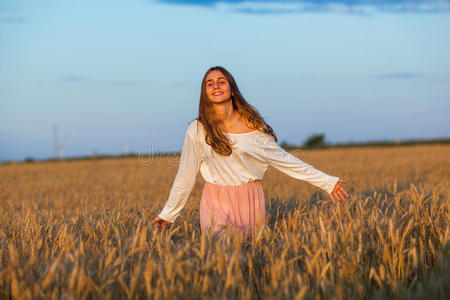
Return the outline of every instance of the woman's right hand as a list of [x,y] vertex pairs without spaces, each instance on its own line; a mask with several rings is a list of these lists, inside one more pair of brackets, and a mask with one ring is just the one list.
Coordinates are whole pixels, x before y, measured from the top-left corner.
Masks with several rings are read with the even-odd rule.
[[169,222],[163,219],[158,216],[156,217],[155,217],[151,223],[151,224],[155,224],[160,228],[164,228],[169,229],[172,224],[172,223]]

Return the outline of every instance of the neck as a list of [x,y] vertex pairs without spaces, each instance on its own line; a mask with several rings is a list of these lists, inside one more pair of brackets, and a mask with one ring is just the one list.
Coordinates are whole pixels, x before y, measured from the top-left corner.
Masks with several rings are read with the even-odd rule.
[[235,113],[233,107],[232,102],[231,100],[223,103],[215,104],[213,104],[213,105],[217,118],[226,124],[232,122],[235,116]]

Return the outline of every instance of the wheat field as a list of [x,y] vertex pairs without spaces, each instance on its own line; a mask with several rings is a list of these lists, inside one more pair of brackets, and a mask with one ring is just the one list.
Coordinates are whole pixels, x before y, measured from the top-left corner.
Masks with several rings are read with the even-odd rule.
[[42,162],[0,165],[0,299],[279,299],[450,299],[450,268],[449,189],[450,145],[422,145],[400,147],[379,147],[312,150],[293,153],[324,172],[347,180],[345,187],[351,198],[344,204],[333,204],[325,193],[308,183],[296,180],[270,167],[262,183],[266,199],[267,225],[250,240],[238,235],[231,235],[219,242],[209,235],[200,233],[199,218],[199,202],[204,181],[199,174],[193,191],[181,215],[169,230],[156,229],[150,222],[160,211],[166,200],[177,171],[177,156],[169,156]]

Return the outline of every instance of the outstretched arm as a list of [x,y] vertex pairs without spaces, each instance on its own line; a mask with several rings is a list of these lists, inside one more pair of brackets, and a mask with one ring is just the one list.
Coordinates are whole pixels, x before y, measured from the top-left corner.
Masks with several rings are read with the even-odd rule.
[[340,200],[345,201],[343,193],[348,196],[344,189],[338,183],[343,183],[346,181],[341,180],[337,177],[329,175],[316,169],[311,165],[304,162],[295,156],[287,152],[276,143],[272,137],[268,136],[264,143],[265,151],[268,163],[277,169],[294,178],[306,181],[322,189],[327,192],[333,202],[336,200]]
[[170,192],[168,199],[162,211],[152,222],[160,227],[168,228],[175,220],[184,206],[194,186],[200,163],[199,161],[196,143],[193,136],[189,133],[189,128],[185,138],[180,159],[178,171]]

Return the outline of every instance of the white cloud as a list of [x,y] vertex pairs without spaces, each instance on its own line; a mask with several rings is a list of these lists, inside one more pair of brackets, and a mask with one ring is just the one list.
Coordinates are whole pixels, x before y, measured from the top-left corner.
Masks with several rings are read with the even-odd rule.
[[212,1],[212,3],[209,1],[163,1],[162,2],[174,3],[184,5],[200,5],[209,6],[222,11],[234,11],[238,12],[259,14],[272,13],[276,14],[279,13],[316,12],[333,12],[355,14],[372,14],[378,12],[450,12],[450,1],[446,0],[436,1],[396,1],[394,4],[393,1],[361,1],[356,4],[352,1],[347,2],[343,1],[327,1],[319,3],[312,1],[290,1],[286,0],[278,1],[275,0],[271,1],[260,0],[254,1]]

